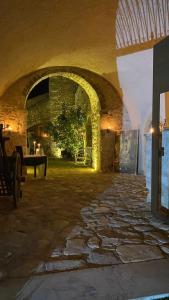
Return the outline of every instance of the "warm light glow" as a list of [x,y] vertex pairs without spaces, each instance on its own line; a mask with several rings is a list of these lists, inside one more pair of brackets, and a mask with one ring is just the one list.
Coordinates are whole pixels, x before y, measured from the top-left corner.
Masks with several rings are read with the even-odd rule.
[[101,121],[101,129],[104,130],[114,131],[117,127],[115,124],[115,123],[111,115],[107,114],[106,114],[102,116]]
[[5,122],[3,127],[4,131],[9,132],[13,131],[12,130],[12,126],[8,125],[10,124],[5,124]]
[[8,131],[8,129],[9,125],[4,123],[3,128],[4,131]]
[[42,77],[33,84],[31,88],[27,94],[27,98],[31,90],[41,81],[46,78],[54,76],[61,76],[69,79],[75,82],[81,86],[86,92],[90,100],[91,109],[91,113],[92,133],[92,166],[95,170],[99,170],[100,168],[100,111],[101,109],[98,95],[94,89],[85,79],[78,75],[73,73],[65,72],[55,72],[57,73],[52,73],[48,75]]
[[33,141],[34,148],[33,146],[34,150],[34,156],[36,153],[36,141]]
[[39,154],[40,149],[38,148],[36,148],[36,155],[40,155]]
[[149,132],[152,134],[153,132],[154,134],[154,129],[155,128],[151,127]]
[[4,132],[5,131],[9,133],[12,133],[10,132],[20,134],[22,133],[22,124],[20,124],[20,122],[16,117],[16,120],[13,120],[9,118],[10,119],[6,119],[2,121],[3,125]]

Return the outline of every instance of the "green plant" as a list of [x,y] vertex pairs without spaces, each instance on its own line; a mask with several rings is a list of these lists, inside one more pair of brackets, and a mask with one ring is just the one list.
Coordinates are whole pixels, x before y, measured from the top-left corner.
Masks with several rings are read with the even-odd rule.
[[55,123],[48,122],[45,127],[45,131],[49,133],[50,135],[54,137],[54,139],[57,143],[58,147],[70,153],[73,158],[75,158],[78,153],[78,151],[84,147],[84,137],[83,137],[85,130],[86,118],[86,114],[82,112],[80,108],[72,108],[68,110],[65,105],[63,105],[62,110]]
[[62,112],[59,116],[56,125],[55,129],[54,138],[60,148],[64,149],[71,153],[72,156],[75,157],[80,149],[84,147],[84,141],[83,136],[85,129],[86,116],[81,112],[80,108],[73,109],[73,108],[67,111],[65,107],[64,106]]

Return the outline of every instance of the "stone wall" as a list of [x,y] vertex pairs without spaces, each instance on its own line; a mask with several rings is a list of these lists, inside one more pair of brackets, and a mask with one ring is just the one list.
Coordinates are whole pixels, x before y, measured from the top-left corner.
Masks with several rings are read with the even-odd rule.
[[[122,127],[122,123],[123,107],[121,99],[116,89],[105,79],[99,75],[91,71],[74,67],[52,67],[50,68],[42,69],[27,75],[21,78],[11,85],[6,91],[0,99],[0,105],[1,109],[0,114],[0,120],[4,114],[7,118],[11,118],[12,114],[18,111],[20,111],[21,130],[22,134],[20,140],[23,146],[26,145],[26,119],[25,104],[26,98],[32,86],[36,84],[40,80],[52,76],[55,74],[66,72],[67,76],[71,79],[75,81],[77,76],[78,80],[78,84],[82,86],[88,95],[93,106],[92,109],[93,112],[91,120],[92,120],[95,133],[94,141],[95,153],[93,157],[98,157],[95,160],[95,164],[96,168],[100,168],[99,164],[100,142],[99,132],[100,128],[100,117],[109,115],[109,120],[111,120],[113,126],[112,130],[120,130]],[[99,107],[94,101],[99,98]],[[11,107],[11,110],[8,109],[8,106]],[[102,145],[102,147],[106,147],[106,145]],[[14,143],[16,142],[14,139]]]
[[75,94],[75,105],[76,107],[80,107],[81,109],[84,113],[91,111],[91,107],[89,98],[84,89],[79,86],[78,87]]
[[75,104],[75,94],[78,86],[76,83],[69,79],[63,77],[55,76],[49,78],[49,106],[48,108],[50,112],[50,120],[53,121],[57,121],[58,114],[59,115],[62,111],[62,107],[65,103],[66,110],[68,110],[72,108]]
[[21,109],[15,105],[15,106],[10,103],[8,104],[3,105],[1,106],[0,104],[0,123],[1,123],[6,126],[6,125],[10,125],[10,130],[7,130],[3,133],[7,136],[11,138],[10,139],[6,144],[6,150],[8,155],[11,155],[14,150],[16,145],[22,145],[24,153],[26,153],[26,143],[25,134],[27,127],[27,111],[22,109]]
[[[63,104],[66,110],[67,111],[74,107],[79,107],[85,115],[86,113],[88,120],[91,112],[91,110],[89,98],[84,90],[74,82],[72,80],[62,77],[56,76],[49,79],[49,93],[43,94],[32,98],[28,98],[26,105],[28,112],[28,120],[29,138],[29,145],[33,145],[33,142],[35,138],[34,135],[37,136],[36,139],[42,146],[45,153],[49,156],[58,156],[58,152],[57,143],[53,141],[53,137],[48,135],[44,136],[45,129],[43,129],[45,124],[50,122],[55,123],[58,117],[63,111]],[[38,126],[42,130],[37,130]],[[30,135],[32,130],[33,135],[34,136]],[[92,134],[89,138],[92,139]],[[37,127],[34,129],[31,127]]]
[[49,121],[50,120],[49,101],[49,95],[50,94],[46,93],[30,99],[28,100],[27,101],[26,106],[28,113],[27,123],[27,127],[28,129],[39,124],[41,124]]
[[22,85],[22,92],[26,95],[33,84],[41,78],[45,76],[59,72],[69,72],[81,76],[82,80],[84,79],[95,89],[100,101],[100,106],[102,114],[107,113],[112,113],[114,122],[114,130],[121,130],[122,126],[123,106],[121,97],[118,92],[109,81],[108,81],[100,75],[85,69],[73,67],[52,67],[50,68],[42,69],[28,75],[22,78],[18,81],[18,85]]
[[50,122],[54,122],[56,121],[58,116],[62,111],[62,107],[65,102],[66,108],[67,110],[73,106],[75,105],[75,95],[77,88],[77,84],[76,84],[72,81],[66,78],[57,76],[59,77],[51,77],[49,80],[49,94],[43,94],[33,98],[27,100],[26,107],[28,111],[28,128],[41,124],[43,124],[50,121]]

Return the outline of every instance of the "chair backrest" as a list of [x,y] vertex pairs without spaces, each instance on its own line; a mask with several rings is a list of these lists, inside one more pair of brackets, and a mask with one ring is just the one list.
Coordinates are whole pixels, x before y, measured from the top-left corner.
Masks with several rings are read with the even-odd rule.
[[[19,145],[15,147],[16,153],[17,151],[20,155],[21,163],[21,177],[23,172],[24,159],[22,146]],[[23,176],[22,180],[24,181],[25,180]]]
[[3,172],[4,164],[3,157],[3,153],[2,148],[0,143],[0,173]]
[[21,162],[23,163],[23,151],[22,146],[19,145],[15,147],[17,153],[18,152],[19,153],[21,158]]

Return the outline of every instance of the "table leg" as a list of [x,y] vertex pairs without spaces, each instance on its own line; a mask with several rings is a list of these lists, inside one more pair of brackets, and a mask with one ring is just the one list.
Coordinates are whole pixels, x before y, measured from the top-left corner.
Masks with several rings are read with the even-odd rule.
[[47,161],[45,161],[44,173],[44,177],[46,177],[47,165]]
[[34,176],[36,179],[36,165],[34,165]]

